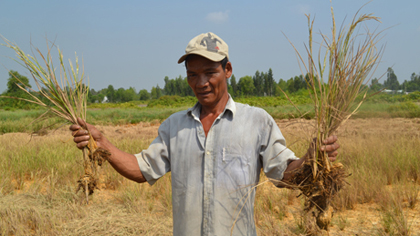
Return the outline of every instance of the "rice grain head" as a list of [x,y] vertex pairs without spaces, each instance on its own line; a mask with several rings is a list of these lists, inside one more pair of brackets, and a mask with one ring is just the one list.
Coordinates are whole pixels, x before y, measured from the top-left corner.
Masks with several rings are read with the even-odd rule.
[[[78,124],[77,119],[79,117],[86,121],[87,101],[89,87],[85,84],[84,69],[80,70],[79,62],[76,54],[75,57],[75,66],[69,59],[69,68],[67,71],[64,61],[62,52],[58,47],[46,40],[48,50],[45,56],[38,48],[34,48],[36,54],[32,55],[24,53],[20,47],[0,35],[5,44],[3,45],[14,50],[17,58],[15,61],[27,69],[35,82],[37,91],[27,86],[22,86],[17,83],[18,87],[30,96],[30,99],[15,97],[7,97],[25,101],[36,104],[46,109],[46,112],[34,120],[34,122],[55,117],[59,117],[62,121],[74,124]],[[83,189],[86,194],[88,203],[88,195],[93,193],[96,183],[96,174],[97,166],[102,164],[102,162],[109,154],[105,149],[98,150],[97,144],[91,136],[89,142],[83,153],[85,175],[78,181],[79,185],[78,189]],[[57,76],[53,61],[53,57],[50,50],[55,47],[57,48],[59,63],[59,73]]]
[[[303,167],[295,172],[292,185],[301,190],[303,194],[307,199],[307,211],[315,207],[318,212],[317,218],[318,226],[323,229],[327,229],[332,216],[331,199],[343,186],[347,175],[344,167],[340,162],[332,165],[326,153],[320,150],[324,140],[335,132],[337,128],[353,115],[368,96],[366,86],[377,67],[383,52],[383,47],[377,47],[382,32],[371,32],[365,24],[365,33],[360,33],[360,26],[363,22],[372,21],[380,22],[378,17],[368,14],[359,14],[361,8],[357,12],[348,26],[343,26],[337,31],[333,8],[331,6],[332,25],[331,36],[320,33],[322,41],[317,55],[313,53],[313,31],[314,19],[307,15],[309,34],[309,43],[306,47],[306,56],[302,56],[289,40],[295,51],[312,99],[315,112],[315,124],[314,131],[315,141],[311,143],[308,160]],[[307,55],[307,63],[305,58]]]

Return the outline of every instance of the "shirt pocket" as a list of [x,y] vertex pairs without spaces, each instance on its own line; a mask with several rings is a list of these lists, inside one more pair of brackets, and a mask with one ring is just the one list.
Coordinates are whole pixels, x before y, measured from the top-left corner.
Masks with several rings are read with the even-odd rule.
[[236,154],[223,152],[218,162],[217,181],[217,186],[222,187],[233,190],[237,190],[244,187],[247,187],[250,183],[249,169],[250,167],[248,159],[245,155],[241,154]]

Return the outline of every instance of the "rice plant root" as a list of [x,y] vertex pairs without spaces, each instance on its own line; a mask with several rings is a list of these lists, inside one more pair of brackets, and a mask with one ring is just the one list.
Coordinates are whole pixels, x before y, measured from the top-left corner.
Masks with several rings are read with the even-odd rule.
[[84,167],[84,174],[77,182],[78,184],[76,192],[77,194],[81,189],[86,195],[86,201],[88,204],[88,196],[94,193],[94,190],[97,189],[98,175],[98,170],[102,165],[108,159],[110,155],[109,151],[102,148],[97,148],[93,153],[89,147],[89,151],[88,158],[86,158],[85,150],[83,150],[85,162]]
[[[313,173],[313,167],[311,161],[306,161],[301,168],[300,168],[293,172],[292,184],[296,186],[306,198],[305,207],[305,211],[308,212],[314,210],[317,224],[320,229],[327,230],[331,221],[333,214],[333,208],[331,205],[331,201],[338,191],[343,188],[344,184],[347,183],[344,179],[350,175],[346,173],[344,166],[340,163],[335,164],[328,168],[329,170],[322,165],[318,165],[318,169],[315,175]],[[309,158],[309,160],[314,160],[314,158]]]

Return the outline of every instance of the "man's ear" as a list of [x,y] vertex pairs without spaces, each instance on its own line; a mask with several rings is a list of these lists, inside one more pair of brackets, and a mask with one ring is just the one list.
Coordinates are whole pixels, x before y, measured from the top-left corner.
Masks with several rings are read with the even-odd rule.
[[226,77],[227,79],[231,77],[232,73],[233,69],[232,71],[232,65],[230,61],[228,61],[225,68]]

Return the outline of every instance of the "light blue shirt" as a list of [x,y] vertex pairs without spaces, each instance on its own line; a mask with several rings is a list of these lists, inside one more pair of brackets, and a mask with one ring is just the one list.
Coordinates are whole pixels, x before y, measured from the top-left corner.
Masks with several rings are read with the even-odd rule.
[[158,136],[147,149],[136,155],[141,170],[148,183],[152,185],[167,172],[171,171],[173,215],[173,235],[217,235],[221,236],[230,235],[233,224],[233,235],[256,235],[254,216],[255,185],[259,182],[260,171],[263,170],[268,178],[281,180],[289,160],[297,159],[292,151],[286,148],[286,142],[279,128],[271,116],[262,109],[238,103],[236,103],[230,97],[225,109],[214,122],[206,138],[200,119],[201,104],[197,103],[193,108],[173,114],[159,126]]

